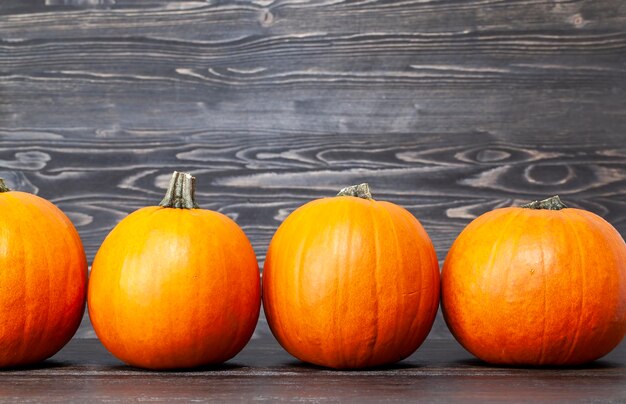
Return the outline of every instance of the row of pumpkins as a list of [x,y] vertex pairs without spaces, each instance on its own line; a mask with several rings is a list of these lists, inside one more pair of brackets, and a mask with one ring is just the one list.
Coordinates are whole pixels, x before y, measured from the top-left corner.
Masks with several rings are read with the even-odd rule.
[[497,209],[480,216],[466,227],[449,250],[441,275],[432,242],[416,217],[394,203],[373,200],[366,184],[345,188],[336,197],[314,200],[295,210],[279,227],[270,244],[264,267],[262,292],[257,260],[248,239],[234,221],[219,213],[198,208],[194,200],[195,180],[190,174],[175,172],[161,205],[139,209],[122,220],[105,239],[95,258],[88,283],[86,258],[79,236],[68,218],[51,203],[35,195],[8,190],[0,180],[0,367],[31,364],[52,356],[70,340],[79,325],[87,298],[90,317],[97,335],[108,350],[127,364],[150,369],[187,368],[226,361],[236,355],[249,341],[257,323],[261,300],[273,335],[286,350],[300,360],[332,368],[363,368],[393,363],[409,356],[419,347],[431,329],[441,299],[445,321],[460,344],[477,357],[489,363],[515,365],[574,365],[600,358],[618,345],[626,332],[626,245],[618,232],[600,217],[587,211],[567,207],[556,197],[519,207]]

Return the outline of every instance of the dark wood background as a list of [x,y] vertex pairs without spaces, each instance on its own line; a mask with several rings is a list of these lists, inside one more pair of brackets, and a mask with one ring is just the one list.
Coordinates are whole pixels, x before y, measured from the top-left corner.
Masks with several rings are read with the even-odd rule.
[[[322,0],[190,1],[70,0],[5,0],[0,3],[0,175],[15,189],[33,192],[53,201],[71,217],[82,236],[90,263],[102,239],[117,222],[138,207],[159,203],[172,170],[187,170],[198,177],[200,206],[224,212],[236,220],[250,237],[261,264],[272,233],[291,210],[312,199],[332,195],[342,186],[368,181],[376,198],[396,202],[416,214],[432,237],[441,262],[455,237],[472,218],[491,209],[558,194],[571,206],[588,209],[609,220],[624,236],[626,229],[626,4],[621,0]],[[450,338],[440,318],[431,337]],[[77,336],[94,336],[86,320]],[[269,332],[262,318],[257,335]]]

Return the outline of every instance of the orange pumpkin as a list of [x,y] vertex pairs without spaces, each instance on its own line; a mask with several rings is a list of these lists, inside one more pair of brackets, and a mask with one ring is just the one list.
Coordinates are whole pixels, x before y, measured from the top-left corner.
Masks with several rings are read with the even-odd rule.
[[269,326],[280,344],[291,354],[302,361],[333,368],[360,368],[389,364],[404,359],[416,350],[430,331],[438,308],[439,296],[439,269],[435,251],[429,237],[416,218],[403,208],[392,203],[372,200],[366,183],[340,191],[337,197],[314,200],[297,209],[280,225],[269,246],[263,273],[263,304]]
[[601,358],[619,344],[626,332],[626,246],[620,234],[607,222],[591,212],[567,207],[556,197],[521,207],[512,207],[494,210],[477,218],[466,227],[453,244],[446,259],[442,273],[442,306],[445,319],[453,335],[467,350],[479,358],[490,363],[514,365],[575,365]]
[[72,337],[80,324],[84,311],[87,280],[87,265],[84,250],[78,234],[71,222],[58,208],[48,201],[32,194],[9,190],[0,178],[0,367],[11,367],[31,364],[44,360],[59,351]]
[[166,196],[159,206],[145,207],[127,216],[108,235],[97,253],[92,267],[88,295],[88,304],[90,317],[97,335],[105,347],[119,359],[134,366],[152,369],[186,368],[221,363],[235,356],[251,338],[257,322],[260,308],[260,276],[255,255],[250,243],[236,223],[221,213],[197,208],[194,198],[195,178],[188,174],[175,172]]

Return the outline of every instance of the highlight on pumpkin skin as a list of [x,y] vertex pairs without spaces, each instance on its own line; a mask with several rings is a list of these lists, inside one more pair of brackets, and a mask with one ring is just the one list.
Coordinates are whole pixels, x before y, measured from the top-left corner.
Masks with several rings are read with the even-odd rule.
[[71,338],[78,328],[84,312],[87,283],[87,264],[84,249],[78,233],[68,217],[57,207],[49,201],[34,194],[11,190],[0,178],[0,228],[2,228],[0,245],[11,246],[0,253],[0,316],[2,323],[0,330],[0,367],[19,367],[43,361],[58,352]]
[[367,183],[341,189],[339,197],[321,198],[308,202],[291,213],[278,228],[269,245],[263,273],[263,306],[270,329],[283,348],[297,359],[317,365],[338,369],[358,369],[394,363],[408,357],[421,345],[431,329],[439,304],[439,267],[433,244],[418,220],[407,210],[390,202],[373,200]]
[[119,359],[133,366],[156,370],[192,368],[199,366],[223,363],[238,354],[251,338],[257,323],[261,304],[260,274],[255,254],[249,241],[241,228],[231,219],[221,213],[199,208],[194,199],[195,179],[191,174],[174,172],[164,199],[159,206],[144,207],[128,215],[109,233],[97,253],[92,268],[88,298],[88,307],[94,330],[105,347]]
[[589,211],[567,207],[557,196],[520,206],[496,209],[479,216],[464,229],[454,242],[447,255],[442,272],[442,311],[449,329],[462,346],[482,360],[496,364],[534,366],[568,366],[582,364],[603,357],[619,344],[626,334],[626,245],[618,231],[605,220]]

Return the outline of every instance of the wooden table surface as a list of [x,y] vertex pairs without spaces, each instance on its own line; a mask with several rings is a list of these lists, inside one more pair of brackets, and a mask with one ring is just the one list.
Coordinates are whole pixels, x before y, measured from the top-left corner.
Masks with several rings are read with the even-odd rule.
[[492,367],[475,359],[450,339],[428,339],[414,355],[399,364],[388,367],[357,371],[335,371],[308,365],[296,360],[288,354],[269,335],[252,341],[235,359],[220,367],[176,372],[150,372],[126,366],[109,354],[97,339],[75,339],[51,360],[29,369],[0,372],[0,401],[40,401],[79,402],[154,401],[171,402],[222,401],[375,402],[405,402],[409,401],[442,402],[530,401],[537,402],[626,402],[626,343],[622,343],[618,348],[601,360],[580,367],[543,369]]

